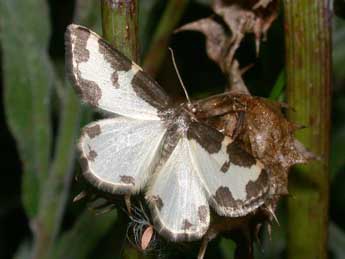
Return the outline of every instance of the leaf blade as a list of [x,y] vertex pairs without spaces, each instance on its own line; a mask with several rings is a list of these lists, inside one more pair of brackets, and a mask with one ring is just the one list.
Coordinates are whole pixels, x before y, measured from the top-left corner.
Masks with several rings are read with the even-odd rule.
[[[50,99],[52,80],[52,69],[47,50],[49,42],[50,31],[48,22],[41,23],[43,19],[48,21],[48,12],[46,3],[42,0],[29,0],[24,2],[16,0],[5,0],[0,3],[1,27],[1,37],[3,53],[4,85],[4,101],[6,118],[10,129],[16,140],[24,170],[23,179],[23,200],[24,206],[30,218],[34,217],[37,213],[40,186],[48,174],[51,146]],[[26,10],[35,10],[41,14],[39,16],[32,12]]]

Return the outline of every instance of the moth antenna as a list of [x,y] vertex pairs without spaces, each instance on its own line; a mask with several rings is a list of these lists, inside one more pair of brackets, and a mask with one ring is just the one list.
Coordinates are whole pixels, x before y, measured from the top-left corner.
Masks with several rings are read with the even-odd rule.
[[174,56],[174,52],[173,52],[172,48],[168,47],[170,48],[168,48],[171,53],[172,61],[176,72],[181,85],[184,91],[186,97],[189,104],[191,105],[191,101],[189,97],[188,93],[184,84],[181,77],[178,69],[176,63]]

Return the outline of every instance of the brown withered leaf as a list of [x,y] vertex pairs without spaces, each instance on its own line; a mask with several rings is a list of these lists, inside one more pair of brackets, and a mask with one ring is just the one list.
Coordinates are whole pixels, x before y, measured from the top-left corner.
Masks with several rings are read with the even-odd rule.
[[185,25],[176,30],[176,32],[187,31],[187,30],[200,32],[206,36],[206,50],[209,58],[219,65],[222,71],[226,76],[228,80],[227,90],[231,90],[235,93],[249,94],[248,90],[243,81],[241,75],[238,62],[234,58],[236,50],[238,49],[246,33],[255,33],[257,53],[259,52],[260,42],[265,36],[268,30],[278,14],[279,0],[266,1],[248,0],[214,0],[212,7],[215,15],[211,17],[205,18]]
[[256,9],[261,7],[263,8],[267,8],[267,6],[274,0],[259,0],[253,7],[253,9]]
[[229,32],[227,32],[225,27],[211,17],[208,18],[201,19],[194,22],[189,23],[177,29],[175,32],[188,31],[198,31],[204,34],[206,38],[206,50],[209,58],[221,66],[224,73],[223,60],[227,53],[226,51],[229,46],[230,42],[230,37]]
[[237,60],[233,59],[234,51],[237,49],[239,42],[234,42],[230,31],[212,17],[202,19],[185,25],[176,30],[176,32],[187,31],[187,30],[194,31],[198,31],[204,34],[206,38],[206,49],[208,57],[220,66],[221,69],[228,79],[228,83],[230,87],[232,92],[246,94],[250,94],[242,78],[242,74]]
[[243,73],[239,66],[239,62],[235,59],[234,59],[230,67],[228,75],[229,89],[229,91],[228,92],[232,94],[243,94],[250,95],[250,93],[242,77],[242,74],[247,70],[245,69]]
[[259,52],[261,38],[265,39],[268,30],[278,15],[279,5],[279,0],[233,0],[229,1],[223,0],[215,0],[213,4],[213,9],[215,13],[222,17],[225,22],[233,33],[232,39],[234,43],[231,52],[235,52],[246,33],[254,33],[256,40],[256,49],[258,54]]
[[269,4],[276,0],[214,0],[213,3],[215,5],[233,5],[235,4],[239,5],[243,7],[249,8],[256,9],[260,7],[265,8],[267,8]]
[[232,5],[214,5],[213,9],[216,14],[222,17],[225,23],[228,27],[232,33],[231,40],[232,44],[227,57],[232,60],[236,51],[239,47],[241,42],[247,32],[248,33],[253,32],[256,25],[256,18],[254,12],[251,10],[247,10],[236,4]]

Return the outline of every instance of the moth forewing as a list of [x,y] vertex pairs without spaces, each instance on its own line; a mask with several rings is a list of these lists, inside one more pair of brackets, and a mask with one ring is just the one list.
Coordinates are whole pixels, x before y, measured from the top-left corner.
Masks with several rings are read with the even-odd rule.
[[66,62],[67,72],[82,100],[96,107],[109,112],[141,120],[160,120],[158,113],[170,105],[170,99],[156,82],[143,72],[140,67],[115,49],[98,35],[87,28],[79,25],[71,24],[67,29],[65,36]]

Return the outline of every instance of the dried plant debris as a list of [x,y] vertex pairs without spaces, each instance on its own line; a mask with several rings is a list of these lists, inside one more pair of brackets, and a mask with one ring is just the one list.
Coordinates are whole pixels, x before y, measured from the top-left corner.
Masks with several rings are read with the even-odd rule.
[[[179,28],[176,32],[187,31],[198,31],[204,34],[206,38],[206,45],[207,53],[210,59],[217,63],[223,72],[231,81],[234,75],[233,70],[235,53],[244,37],[246,33],[254,33],[256,40],[256,48],[258,54],[260,47],[260,41],[266,38],[266,34],[273,22],[277,17],[279,4],[279,0],[267,1],[252,1],[254,0],[240,1],[227,1],[215,0],[212,7],[215,14],[211,17],[205,18],[185,25]],[[243,92],[247,91],[246,87],[241,87]]]
[[225,22],[232,33],[232,41],[235,43],[233,48],[238,48],[239,45],[246,33],[255,33],[256,41],[257,52],[259,52],[260,40],[266,38],[266,34],[273,22],[278,17],[279,4],[279,0],[267,1],[245,0],[233,0],[229,1],[221,0],[214,0],[213,9],[216,14],[222,17]]
[[267,8],[268,6],[273,0],[261,0],[257,1],[254,2],[256,2],[254,6],[253,5],[253,9],[257,9],[261,7],[263,8]]
[[215,17],[210,17],[202,19],[196,21],[185,25],[176,30],[175,32],[188,31],[198,31],[204,34],[206,38],[206,50],[209,58],[219,65],[223,71],[223,72],[227,71],[223,63],[225,58],[227,54],[227,50],[230,46],[231,40],[231,36],[230,31],[215,19]]
[[267,230],[270,237],[271,225],[275,219],[274,211],[279,200],[275,198],[267,201],[265,205],[262,206],[253,212],[245,216],[236,218],[222,217],[213,214],[213,219],[209,228],[202,240],[198,256],[198,258],[203,258],[205,254],[208,243],[219,235],[221,234],[232,239],[236,244],[235,258],[238,259],[249,258],[253,258],[253,243],[257,242],[260,246],[261,242],[259,237],[259,233],[264,230],[263,226],[267,226]]
[[242,69],[240,69],[239,62],[235,59],[234,59],[228,72],[228,78],[229,86],[228,88],[230,93],[235,94],[243,94],[250,95],[249,91],[242,77],[243,74],[249,69],[250,69],[251,65],[248,66]]
[[218,64],[221,69],[225,75],[227,75],[229,84],[233,87],[230,89],[237,93],[249,94],[249,92],[243,81],[241,72],[238,61],[233,58],[234,52],[237,48],[233,48],[233,43],[230,31],[220,23],[213,18],[213,17],[202,19],[197,21],[183,26],[175,31],[178,32],[188,30],[193,30],[202,32],[207,38],[206,43],[206,48],[207,54],[211,60]]

